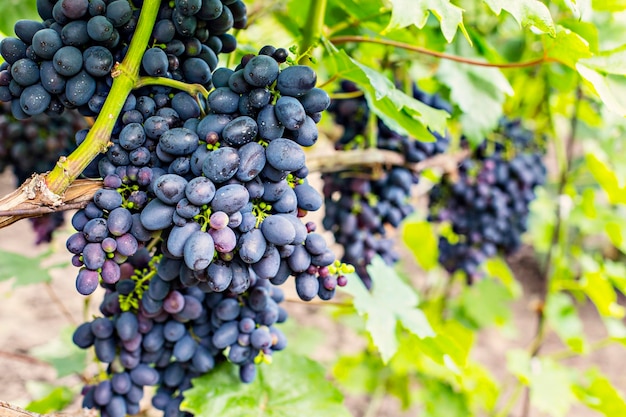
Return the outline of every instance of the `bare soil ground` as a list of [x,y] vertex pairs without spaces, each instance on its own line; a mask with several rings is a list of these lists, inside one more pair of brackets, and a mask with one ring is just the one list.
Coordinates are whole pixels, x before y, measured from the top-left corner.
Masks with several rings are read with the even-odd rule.
[[[29,350],[45,343],[56,337],[61,329],[73,323],[82,323],[84,298],[76,293],[74,286],[75,268],[68,267],[51,269],[53,283],[14,288],[13,282],[0,282],[0,400],[17,405],[25,405],[32,399],[28,381],[58,382],[54,370],[28,355]],[[517,277],[523,284],[524,296],[511,306],[517,335],[508,339],[495,329],[483,331],[473,352],[474,357],[489,368],[502,381],[505,377],[505,353],[512,348],[524,348],[531,342],[536,330],[536,318],[532,308],[533,301],[540,296],[543,286],[531,250],[526,249],[509,260]],[[361,347],[362,342],[328,318],[322,307],[289,302],[285,305],[299,326],[318,328],[325,335],[323,344],[312,352],[313,357],[329,364],[338,352],[353,351]],[[626,374],[622,371],[626,349],[613,346],[566,362],[572,368],[585,369],[596,366],[608,375],[615,385],[626,392]],[[22,221],[10,227],[0,230],[0,249],[30,256],[40,254],[46,248],[33,246],[34,236],[27,221]],[[590,305],[582,310],[585,329],[591,341],[601,339],[605,333],[596,312]],[[375,415],[379,417],[405,417],[420,415],[416,410],[402,411],[394,398],[384,398]],[[68,225],[58,233],[53,245],[55,252],[50,264],[70,261],[63,244],[71,232]],[[369,398],[347,396],[346,402],[356,417],[362,417],[369,406]],[[0,179],[0,196],[13,189],[12,178],[5,173]],[[556,338],[548,338],[542,352],[558,351],[564,348]],[[581,407],[570,410],[569,417],[586,417],[596,414],[587,409]],[[71,384],[78,383],[78,377],[69,377],[62,381]],[[519,417],[520,410],[514,410],[510,417]],[[540,413],[533,411],[531,417],[541,417]],[[54,301],[55,296],[64,305]],[[78,402],[71,407],[78,408]]]

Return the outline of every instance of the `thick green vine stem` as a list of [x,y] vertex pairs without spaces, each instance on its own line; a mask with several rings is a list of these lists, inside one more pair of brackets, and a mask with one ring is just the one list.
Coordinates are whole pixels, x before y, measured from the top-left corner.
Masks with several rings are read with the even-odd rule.
[[46,177],[46,182],[50,191],[58,195],[62,194],[98,154],[107,150],[112,130],[128,95],[134,89],[138,79],[142,58],[148,45],[160,6],[162,0],[144,0],[137,27],[124,60],[115,66],[113,71],[114,79],[111,89],[102,109],[86,138],[77,149],[68,156],[60,158],[55,167]]
[[310,52],[321,37],[323,29],[325,16],[326,12],[327,0],[313,0],[310,4],[309,12],[305,26],[303,29],[303,37],[299,47],[299,51],[300,57],[298,61],[299,64],[306,64],[308,61],[310,56]]

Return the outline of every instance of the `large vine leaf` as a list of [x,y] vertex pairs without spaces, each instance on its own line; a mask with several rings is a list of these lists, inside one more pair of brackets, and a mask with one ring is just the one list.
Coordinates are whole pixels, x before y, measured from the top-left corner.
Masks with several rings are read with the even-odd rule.
[[497,16],[504,10],[510,13],[519,24],[523,27],[534,27],[551,36],[556,36],[556,31],[555,26],[549,10],[545,4],[538,0],[483,0]]
[[34,258],[21,255],[16,253],[3,251],[0,250],[0,281],[3,281],[15,278],[13,285],[15,287],[44,282],[50,282],[52,279],[48,271],[41,267],[41,262],[48,254],[44,254]]
[[428,131],[427,127],[444,135],[446,127],[447,112],[430,107],[397,89],[391,81],[378,71],[368,67],[348,56],[345,51],[336,49],[332,44],[326,44],[331,58],[326,61],[329,66],[329,72],[340,78],[349,80],[357,84],[364,92],[370,109],[393,130],[401,134],[409,135],[421,141],[434,141],[432,134]]
[[384,363],[388,362],[396,352],[399,344],[396,331],[398,323],[421,339],[435,337],[435,335],[425,315],[418,307],[418,296],[410,286],[404,283],[393,268],[389,266],[380,258],[374,258],[371,264],[367,269],[372,279],[372,290],[368,291],[359,279],[354,275],[344,289],[354,297],[354,305],[359,315],[364,316],[366,321],[366,328],[379,351]]
[[421,29],[426,25],[430,12],[439,20],[442,32],[447,41],[450,42],[454,39],[457,29],[460,28],[465,37],[471,44],[471,40],[463,23],[463,9],[453,4],[448,0],[390,0],[392,7],[392,16],[389,24],[387,30],[398,29],[413,25]]
[[287,352],[277,352],[271,365],[259,365],[256,380],[250,384],[245,384],[240,381],[238,375],[238,367],[229,363],[222,364],[210,373],[193,380],[193,387],[184,393],[185,398],[181,408],[199,416],[242,417],[317,417],[321,416],[350,417],[350,414],[342,404],[343,398],[340,392],[326,379],[323,367],[310,359]]
[[459,106],[463,113],[460,119],[463,126],[463,133],[474,143],[480,143],[488,133],[493,131],[497,126],[499,120],[503,113],[503,105],[506,96],[514,94],[513,88],[501,71],[495,68],[486,68],[473,66],[466,64],[443,60],[438,69],[437,77],[451,89],[451,100]]

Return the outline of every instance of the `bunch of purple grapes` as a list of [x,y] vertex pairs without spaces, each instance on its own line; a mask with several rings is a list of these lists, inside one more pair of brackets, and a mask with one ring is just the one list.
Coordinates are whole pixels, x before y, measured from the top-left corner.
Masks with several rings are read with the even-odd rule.
[[[82,325],[75,333],[75,344],[85,348],[95,346],[97,359],[108,364],[107,377],[86,388],[85,406],[99,408],[104,416],[114,417],[137,413],[143,385],[158,385],[153,405],[168,415],[178,415],[182,394],[193,378],[211,370],[216,362],[227,360],[239,366],[242,382],[252,382],[258,362],[269,361],[273,352],[285,348],[286,339],[274,325],[286,320],[286,313],[278,304],[284,296],[278,287],[292,277],[301,300],[332,299],[337,285],[345,285],[350,267],[338,262],[313,223],[301,220],[306,213],[320,209],[323,199],[307,181],[304,147],[312,146],[317,140],[317,123],[330,102],[328,95],[316,86],[316,73],[307,66],[279,66],[287,59],[287,51],[266,45],[258,55],[246,55],[235,70],[219,68],[211,76],[215,88],[207,98],[205,116],[197,100],[186,93],[150,95],[141,90],[129,98],[113,133],[108,151],[94,164],[105,183],[89,204],[71,219],[77,231],[66,243],[78,270],[76,289],[86,295],[103,286],[107,292],[101,307],[104,317]],[[88,132],[80,131],[76,136],[79,143]]]
[[462,271],[470,283],[481,277],[480,266],[486,259],[500,254],[509,255],[521,245],[521,235],[526,231],[530,204],[535,198],[535,188],[545,183],[546,171],[542,158],[541,141],[537,141],[533,133],[522,126],[519,120],[501,120],[498,132],[499,141],[486,140],[471,153],[459,166],[459,179],[453,183],[446,175],[430,192],[430,211],[429,220],[433,222],[449,222],[455,235],[453,242],[442,235],[439,239],[439,262],[450,273]]
[[[198,285],[184,286],[184,278],[178,276],[181,262],[160,256],[154,257],[144,249],[124,263],[124,276],[115,284],[105,284],[106,295],[100,307],[103,316],[80,325],[74,333],[74,342],[83,349],[94,346],[97,359],[107,365],[107,378],[84,388],[84,407],[101,409],[103,415],[113,417],[139,413],[145,386],[157,386],[156,392],[152,399],[153,406],[168,416],[190,415],[179,410],[184,391],[191,387],[192,379],[211,371],[217,363],[227,360],[240,366],[241,381],[250,382],[255,378],[256,365],[263,362],[270,363],[273,352],[286,348],[286,337],[275,325],[287,319],[287,313],[279,304],[284,298],[282,291],[267,280],[251,275],[248,291],[242,294],[205,291]],[[155,298],[163,305],[155,309]]]
[[[333,232],[336,240],[344,249],[343,261],[354,266],[360,278],[369,289],[371,285],[371,278],[366,268],[375,256],[379,256],[390,266],[398,260],[398,255],[393,248],[394,242],[392,238],[387,238],[386,226],[395,228],[414,210],[410,200],[412,186],[418,182],[418,175],[404,166],[383,167],[383,173],[365,173],[361,171],[344,171],[323,174],[326,215],[323,221],[324,228]],[[338,124],[344,127],[343,134],[336,144],[338,149],[351,149],[362,147],[365,138],[372,134],[368,129],[370,110],[364,97],[333,101],[330,108]],[[377,122],[376,148],[397,152],[403,155],[407,163],[419,162],[445,151],[449,142],[448,138],[433,132],[433,138],[423,138],[431,142],[424,142],[396,133],[379,120]],[[448,109],[449,105],[437,96],[429,96],[416,89],[414,95],[433,107]],[[353,92],[358,91],[354,84],[345,81],[341,83],[342,92]]]
[[[111,86],[112,79],[111,72],[116,62],[122,62],[137,26],[141,5],[140,0],[39,0],[36,5],[42,21],[20,20],[15,25],[16,37],[6,37],[0,43],[0,52],[5,61],[0,67],[0,101],[10,102],[13,114],[18,120],[42,113],[59,114],[66,108],[77,109],[81,114],[89,116],[97,115]],[[241,29],[247,25],[246,5],[240,0],[164,0],[161,4],[151,38],[151,47],[144,53],[141,75],[163,77],[210,86],[212,71],[218,66],[218,53],[229,53],[236,49],[236,39],[226,32],[234,27]]]

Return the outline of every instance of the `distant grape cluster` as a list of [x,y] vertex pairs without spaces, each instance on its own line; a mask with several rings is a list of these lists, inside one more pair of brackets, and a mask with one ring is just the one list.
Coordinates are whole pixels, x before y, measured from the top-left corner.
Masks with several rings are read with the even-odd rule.
[[[450,222],[454,236],[439,238],[439,263],[451,273],[463,270],[469,283],[481,277],[479,267],[488,258],[500,254],[510,254],[520,247],[522,234],[526,231],[530,204],[535,198],[534,189],[545,182],[546,170],[542,160],[542,153],[532,132],[522,127],[520,121],[501,120],[497,141],[486,140],[466,159],[459,165],[459,179],[453,183],[446,175],[430,192],[430,211],[429,220],[433,222]],[[464,147],[470,146],[463,140]]]
[[[103,285],[108,290],[101,309],[105,316],[83,325],[75,332],[75,342],[82,347],[95,346],[98,360],[110,364],[107,378],[86,389],[85,406],[95,407],[111,417],[137,413],[141,386],[159,385],[153,404],[167,415],[177,415],[183,391],[190,386],[190,379],[211,370],[216,362],[227,360],[239,366],[242,382],[252,382],[258,363],[271,360],[272,352],[283,349],[287,340],[274,325],[287,319],[285,311],[278,306],[283,294],[277,287],[293,276],[297,293],[302,300],[331,299],[338,285],[345,285],[350,266],[338,262],[313,223],[300,220],[309,211],[319,210],[324,200],[308,182],[304,148],[317,142],[317,123],[331,101],[325,92],[315,87],[317,76],[310,67],[295,65],[279,68],[288,55],[285,50],[266,46],[256,55],[246,55],[235,70],[219,68],[211,75],[215,89],[207,96],[205,116],[197,100],[184,92],[159,97],[139,96],[152,101],[149,113],[132,95],[114,131],[108,151],[96,162],[99,175],[104,178],[104,187],[96,192],[91,203],[76,213],[71,221],[77,232],[67,240],[67,249],[74,254],[73,264],[80,268],[76,280],[77,291],[87,296]],[[100,324],[116,330],[99,332]],[[76,136],[78,141],[87,134],[83,131]],[[148,330],[138,328],[147,321]]]
[[[43,22],[22,19],[15,24],[16,37],[6,37],[0,43],[0,53],[5,60],[0,67],[0,101],[10,102],[13,115],[20,119],[43,113],[59,114],[66,108],[77,109],[84,115],[92,116],[98,113],[111,86],[113,69],[116,62],[122,62],[138,23],[141,2],[126,0],[39,0],[36,5]],[[210,86],[212,72],[218,65],[218,54],[232,52],[236,47],[236,39],[226,32],[232,28],[244,28],[247,23],[246,5],[240,0],[179,0],[162,2],[151,39],[154,46],[146,51],[142,61],[142,75],[163,77]]]
[[[73,111],[69,111],[59,117],[51,117],[44,114],[33,117],[26,120],[18,120],[12,115],[9,103],[0,103],[0,173],[9,166],[15,175],[18,185],[22,183],[34,173],[42,173],[51,170],[61,155],[66,155],[75,148],[74,133],[79,130],[87,127],[87,123],[82,116]],[[36,243],[50,242],[53,232],[63,224],[63,213],[54,213],[47,215],[29,219],[36,234]]]
[[[397,228],[402,220],[414,210],[410,200],[411,188],[418,180],[418,176],[411,170],[403,166],[383,167],[383,172],[367,173],[363,171],[327,173],[322,176],[324,183],[325,209],[324,228],[333,231],[336,241],[344,247],[343,261],[353,265],[367,287],[371,287],[371,279],[366,268],[375,256],[381,256],[389,265],[397,261],[398,256],[394,249],[394,240],[386,237],[386,225]],[[368,129],[368,121],[371,116],[365,97],[335,100],[329,108],[338,124],[344,127],[343,134],[336,144],[338,149],[350,149],[363,147],[367,136],[372,134]],[[448,145],[448,138],[433,133],[435,141],[424,142],[396,133],[379,120],[377,121],[376,148],[397,152],[403,155],[407,163],[419,162],[445,151]],[[446,108],[449,105],[436,96],[429,96],[416,89],[414,93],[433,107]],[[355,84],[343,81],[342,92],[357,92]]]

